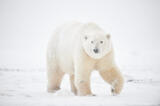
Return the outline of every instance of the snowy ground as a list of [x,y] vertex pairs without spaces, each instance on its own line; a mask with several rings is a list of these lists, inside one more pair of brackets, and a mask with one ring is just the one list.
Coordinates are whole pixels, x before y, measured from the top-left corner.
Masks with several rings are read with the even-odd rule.
[[0,106],[15,106],[19,105],[19,106],[23,105],[24,106],[28,105],[37,106],[58,106],[56,105],[69,106],[71,105],[76,106],[90,106],[88,105],[97,106],[159,106],[160,104],[160,80],[154,79],[155,78],[147,79],[148,78],[142,79],[138,79],[134,78],[129,75],[125,75],[125,80],[126,80],[123,92],[118,96],[112,96],[110,92],[110,86],[107,84],[102,80],[97,72],[93,72],[91,79],[92,79],[92,90],[95,95],[96,93],[96,96],[92,97],[83,97],[75,96],[71,93],[69,83],[69,79],[67,75],[65,76],[63,81],[62,83],[61,90],[55,93],[56,94],[47,93],[46,90],[46,74],[44,70],[20,70],[16,69],[14,70],[4,69],[0,69]]

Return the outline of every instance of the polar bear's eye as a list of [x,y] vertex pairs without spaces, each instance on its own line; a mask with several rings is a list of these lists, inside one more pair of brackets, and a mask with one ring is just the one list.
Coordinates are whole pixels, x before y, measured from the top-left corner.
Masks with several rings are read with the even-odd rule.
[[93,44],[93,41],[90,42]]
[[86,40],[89,38],[86,36],[83,38]]
[[101,45],[103,42],[104,41],[100,41]]

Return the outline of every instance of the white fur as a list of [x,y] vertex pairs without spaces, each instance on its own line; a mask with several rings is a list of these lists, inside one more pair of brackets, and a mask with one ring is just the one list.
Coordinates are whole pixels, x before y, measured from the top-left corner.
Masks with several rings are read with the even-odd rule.
[[[91,94],[90,87],[90,80],[89,82],[90,73],[95,69],[99,70],[100,74],[104,73],[104,71],[106,75],[102,75],[103,79],[105,80],[109,80],[104,77],[110,75],[109,77],[116,77],[114,78],[108,78],[110,79],[114,79],[110,82],[113,82],[115,78],[117,81],[117,77],[121,80],[121,84],[123,82],[122,79],[121,75],[118,69],[115,64],[114,60],[112,44],[111,43],[111,39],[108,34],[107,34],[99,27],[95,24],[91,23],[84,24],[76,22],[75,23],[71,23],[62,25],[62,26],[57,28],[50,41],[48,46],[47,53],[48,78],[48,89],[49,91],[53,90],[57,90],[59,88],[61,80],[64,74],[67,73],[71,76],[71,85],[72,89],[75,94],[78,89],[78,95],[89,95]],[[111,75],[105,72],[107,72],[107,70],[111,70],[112,73],[117,73],[115,74]],[[98,49],[98,52],[94,52],[94,49]]]

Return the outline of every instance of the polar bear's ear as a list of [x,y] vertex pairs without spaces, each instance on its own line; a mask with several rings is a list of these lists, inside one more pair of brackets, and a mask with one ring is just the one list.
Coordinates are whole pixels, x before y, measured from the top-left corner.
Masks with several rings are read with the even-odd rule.
[[109,39],[110,39],[110,34],[106,34],[106,38]]

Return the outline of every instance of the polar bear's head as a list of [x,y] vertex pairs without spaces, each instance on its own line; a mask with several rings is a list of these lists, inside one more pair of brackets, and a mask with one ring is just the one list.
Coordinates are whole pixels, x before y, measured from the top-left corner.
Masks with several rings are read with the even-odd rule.
[[82,43],[84,50],[90,57],[95,59],[99,59],[106,55],[111,49],[111,45],[110,36],[109,34],[105,34],[101,29],[94,24],[88,24],[90,25],[86,24],[88,25],[86,26],[84,31],[83,32]]

